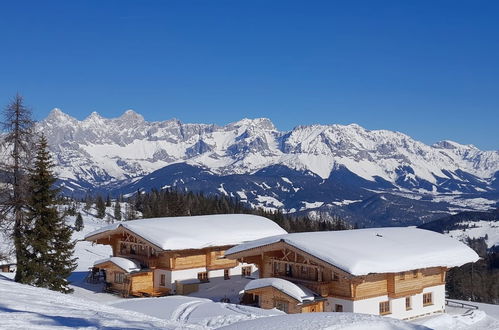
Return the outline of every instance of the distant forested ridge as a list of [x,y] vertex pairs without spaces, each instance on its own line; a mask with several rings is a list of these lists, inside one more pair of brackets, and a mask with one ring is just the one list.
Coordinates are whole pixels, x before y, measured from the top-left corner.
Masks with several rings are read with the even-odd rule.
[[[499,304],[499,245],[488,246],[487,240],[490,233],[486,233],[483,237],[463,238],[464,242],[472,248],[480,255],[481,259],[473,264],[468,264],[451,269],[448,273],[446,287],[449,298]],[[463,212],[421,225],[419,228],[426,229],[442,233],[447,233],[453,230],[460,230],[464,231],[471,228],[476,228],[477,223],[485,221],[499,224],[499,209],[488,212]]]
[[307,216],[303,216],[299,217],[287,215],[279,211],[269,211],[261,208],[257,209],[251,209],[237,200],[224,196],[206,196],[201,193],[187,193],[174,190],[165,189],[160,191],[156,190],[138,193],[127,200],[133,208],[131,212],[137,211],[142,213],[143,218],[186,216],[218,214],[235,214],[239,213],[260,215],[269,219],[275,222],[284,229],[289,232],[320,231],[339,230],[352,229],[353,227],[345,221],[339,218],[327,219],[312,219]]

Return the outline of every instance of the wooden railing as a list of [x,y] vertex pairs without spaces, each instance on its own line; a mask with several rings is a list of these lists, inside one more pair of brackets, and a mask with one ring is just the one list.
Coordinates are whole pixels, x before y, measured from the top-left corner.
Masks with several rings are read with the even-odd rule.
[[479,309],[479,307],[475,305],[465,303],[457,301],[450,300],[446,299],[445,301],[447,306],[454,306],[459,307],[465,309]]

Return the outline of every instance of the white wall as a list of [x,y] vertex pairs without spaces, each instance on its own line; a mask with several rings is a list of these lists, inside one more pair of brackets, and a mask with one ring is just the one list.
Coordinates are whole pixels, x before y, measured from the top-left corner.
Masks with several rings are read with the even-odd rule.
[[[199,272],[205,272],[207,271],[206,267],[200,267],[191,269],[171,271],[166,270],[156,269],[154,275],[154,287],[160,287],[160,277],[162,273],[166,275],[166,287],[174,292],[176,290],[175,283],[176,281],[193,280],[197,280],[197,276]],[[252,272],[254,273],[257,269],[255,265],[251,264],[242,263],[237,266],[230,269],[229,273],[231,278],[234,276],[241,276],[241,267],[252,266]],[[219,269],[215,270],[208,271],[208,278],[224,278],[224,269]]]
[[334,312],[335,310],[335,305],[338,304],[343,306],[343,312],[354,312],[353,309],[353,302],[352,300],[348,300],[336,298],[328,297],[326,303],[325,301],[324,311],[327,312]]
[[[436,286],[425,288],[421,294],[412,295],[411,297],[412,309],[406,311],[405,302],[405,297],[394,299],[390,299],[387,295],[366,299],[353,301],[329,297],[325,305],[325,311],[333,312],[336,304],[342,304],[344,312],[351,312],[369,314],[379,315],[379,303],[385,301],[390,301],[390,306],[391,314],[386,315],[386,316],[399,319],[404,319],[416,317],[446,310],[445,309],[445,284]],[[428,306],[423,306],[423,293],[427,293],[431,291],[433,298],[433,304]]]

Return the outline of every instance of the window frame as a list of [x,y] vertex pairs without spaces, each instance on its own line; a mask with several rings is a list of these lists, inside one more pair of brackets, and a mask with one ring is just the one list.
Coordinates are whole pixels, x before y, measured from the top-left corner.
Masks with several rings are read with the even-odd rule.
[[[274,300],[274,306],[275,308],[284,312],[287,313],[289,312],[289,302],[284,300]],[[283,308],[280,308],[281,307]]]
[[405,305],[406,311],[411,310],[412,310],[412,298],[411,296],[407,296],[406,298],[405,296]]
[[379,302],[379,315],[386,315],[391,314],[391,305],[389,300],[387,301],[383,301]]
[[206,271],[202,272],[198,272],[197,276],[199,281],[204,283],[205,282],[209,282],[209,279],[208,272]]
[[241,267],[241,274],[244,278],[245,277],[251,276],[252,271],[252,267],[250,264],[249,266],[245,266]]
[[125,274],[122,272],[115,272],[114,275],[114,283],[119,284],[123,284],[124,282]]
[[159,285],[163,287],[167,286],[166,285],[166,274],[160,274],[160,283]]
[[[423,298],[422,296],[423,302],[423,307],[429,306],[433,305],[433,293],[431,292],[426,292],[428,293],[423,293]],[[429,301],[428,299],[427,297],[429,297]]]

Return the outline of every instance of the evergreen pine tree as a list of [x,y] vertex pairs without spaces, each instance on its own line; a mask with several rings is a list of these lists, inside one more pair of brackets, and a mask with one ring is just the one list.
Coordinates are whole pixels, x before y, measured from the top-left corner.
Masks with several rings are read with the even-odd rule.
[[106,211],[106,206],[104,201],[102,197],[100,196],[98,196],[95,204],[97,211],[97,217],[102,219],[105,217]]
[[106,200],[105,206],[108,207],[112,206],[111,205],[111,199],[109,194],[108,193]]
[[121,206],[119,202],[120,201],[116,201],[114,207],[114,217],[117,221],[121,221],[122,217],[121,210]]
[[71,240],[72,230],[66,224],[63,217],[59,213],[56,206],[57,190],[52,187],[56,180],[52,172],[53,164],[49,153],[46,139],[43,135],[38,142],[34,167],[31,171],[29,178],[30,193],[27,205],[27,219],[23,234],[28,250],[32,257],[26,271],[25,283],[61,292],[68,293],[72,291],[68,286],[67,278],[76,267],[76,260],[73,256],[75,242]]
[[82,216],[80,212],[78,212],[76,218],[74,227],[77,232],[81,231],[84,227],[83,220]]

